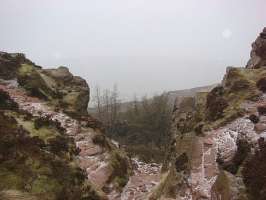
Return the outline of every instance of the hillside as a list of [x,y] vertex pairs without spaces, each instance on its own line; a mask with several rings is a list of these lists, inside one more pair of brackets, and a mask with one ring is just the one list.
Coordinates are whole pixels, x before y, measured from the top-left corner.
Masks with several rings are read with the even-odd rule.
[[170,96],[169,97],[170,104],[174,106],[175,101],[177,101],[177,100],[181,102],[183,98],[188,97],[194,97],[197,93],[204,92],[208,92],[212,90],[218,84],[214,84],[210,85],[198,87],[188,89],[180,90],[170,91],[166,93]]
[[265,94],[266,90],[266,27],[263,31],[252,45],[251,58],[246,67],[242,68],[231,67],[227,68],[226,73],[221,84],[216,87],[209,92],[203,92],[199,93],[193,98],[190,97],[183,99],[182,103],[175,106],[173,114],[173,119],[171,131],[172,135],[172,141],[168,151],[168,155],[163,167],[163,177],[160,184],[153,192],[150,196],[150,199],[193,199],[232,200],[257,199],[262,200],[266,199],[265,176],[266,172],[265,167],[266,162],[265,157],[266,122],[265,119],[266,98]]

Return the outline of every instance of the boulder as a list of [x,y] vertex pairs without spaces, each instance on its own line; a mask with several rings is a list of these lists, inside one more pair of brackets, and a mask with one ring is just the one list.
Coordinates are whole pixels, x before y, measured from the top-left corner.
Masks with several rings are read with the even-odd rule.
[[252,50],[250,55],[251,57],[246,66],[246,68],[258,68],[265,67],[266,65],[266,27],[265,27],[262,32],[256,40],[252,45]]

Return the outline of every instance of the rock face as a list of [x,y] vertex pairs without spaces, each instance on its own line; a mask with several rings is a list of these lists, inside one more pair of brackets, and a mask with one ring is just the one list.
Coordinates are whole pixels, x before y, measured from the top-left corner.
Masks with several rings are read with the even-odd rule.
[[263,30],[263,31],[252,45],[251,58],[247,64],[246,68],[255,68],[266,67],[266,26]]
[[35,96],[43,99],[48,100],[56,107],[64,109],[64,112],[74,115],[78,115],[82,116],[87,114],[87,106],[89,101],[90,93],[89,87],[85,80],[80,77],[72,75],[66,67],[60,67],[56,69],[43,69],[39,66],[37,66],[32,62],[25,57],[24,54],[16,53],[11,54],[3,52],[0,52],[0,78],[6,80],[17,79],[19,84],[27,90],[31,96]]
[[[257,199],[266,199],[265,193],[266,189],[264,182],[264,175],[266,171],[264,167],[266,162],[262,155],[265,149],[266,129],[265,111],[266,97],[265,93],[266,68],[264,68],[265,62],[265,28],[263,32],[253,45],[252,56],[247,68],[239,68],[229,67],[221,84],[209,92],[200,93],[193,98],[185,98],[181,104],[177,103],[174,109],[172,125],[172,141],[169,147],[169,153],[163,167],[164,174],[159,185],[150,196],[154,199],[203,200],[203,199],[218,200],[234,200]],[[259,61],[255,64],[254,60],[255,56],[260,57]],[[261,166],[257,171],[258,166]]]
[[[0,198],[4,200],[27,199],[38,199],[42,200],[63,199],[69,200],[76,199],[96,199],[94,200],[106,199],[104,195],[97,191],[87,178],[86,172],[81,169],[76,161],[76,157],[79,152],[72,138],[67,135],[69,133],[66,126],[57,121],[50,118],[46,115],[49,111],[36,99],[26,96],[23,92],[18,89],[12,88],[8,85],[0,85],[1,106],[0,117],[0,176],[1,180],[0,187]],[[65,118],[61,113],[61,119]],[[38,113],[35,112],[38,106]],[[45,108],[45,110],[41,110],[40,108]]]
[[64,109],[65,112],[73,114],[78,114],[82,115],[87,114],[87,107],[89,100],[89,88],[85,80],[80,77],[73,76],[66,67],[60,67],[57,69],[41,69],[34,66],[26,64],[22,64],[18,71],[18,75],[17,76],[19,84],[28,90],[33,95],[44,99],[49,100],[54,103],[54,105]]

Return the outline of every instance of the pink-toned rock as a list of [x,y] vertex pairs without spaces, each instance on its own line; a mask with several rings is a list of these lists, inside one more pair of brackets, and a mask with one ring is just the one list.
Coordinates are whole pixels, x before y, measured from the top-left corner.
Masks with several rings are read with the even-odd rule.
[[255,125],[254,128],[254,129],[257,133],[261,133],[266,130],[266,124],[262,123],[259,123]]
[[101,188],[102,187],[103,187],[110,177],[112,172],[110,169],[111,168],[107,165],[104,165],[102,166],[98,169],[96,171],[92,171],[92,172],[88,174],[89,179],[96,185]]
[[205,138],[207,139],[203,139],[205,140],[203,141],[205,145],[213,145],[213,140],[210,138]]
[[91,156],[99,154],[103,152],[102,148],[98,146],[92,146],[94,147],[86,148],[82,148],[80,153],[78,154],[81,156]]

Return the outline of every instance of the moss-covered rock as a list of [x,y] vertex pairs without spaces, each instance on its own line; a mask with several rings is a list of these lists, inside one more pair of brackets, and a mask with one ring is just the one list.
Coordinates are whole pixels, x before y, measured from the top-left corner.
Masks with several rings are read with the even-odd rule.
[[48,100],[58,107],[62,108],[67,113],[77,115],[82,115],[87,114],[87,107],[89,100],[89,88],[85,80],[79,77],[72,75],[66,67],[60,67],[57,69],[41,69],[33,65],[26,64],[22,64],[18,71],[18,80],[19,84],[29,91],[31,95]]
[[[55,127],[42,125],[50,135],[43,135],[41,128],[35,129],[33,121],[23,121],[21,114],[13,111],[8,113],[0,112],[0,186],[0,196],[4,199],[14,199],[25,197],[25,199],[56,200],[99,200],[104,199],[104,196],[96,191],[88,182],[86,178],[86,173],[77,166],[74,161],[75,152],[73,150],[75,146],[74,142],[70,140],[59,132],[57,132]],[[48,139],[46,137],[55,139]]]
[[17,74],[17,71],[22,63],[34,64],[30,61],[31,60],[26,59],[25,55],[20,53],[12,53],[0,52],[0,78],[3,79],[7,80],[16,78]]
[[241,178],[235,176],[225,171],[221,171],[214,184],[212,188],[211,195],[211,199],[214,200],[248,200],[247,193],[246,193],[244,184]]
[[29,94],[47,100],[51,100],[54,98],[59,97],[58,91],[57,91],[53,80],[48,80],[48,77],[46,80],[46,77],[41,75],[41,69],[36,68],[34,65],[24,64],[22,64],[18,71],[18,83],[31,93]]
[[36,65],[25,57],[23,54],[11,54],[3,52],[0,52],[0,79],[4,79],[8,80],[17,78],[19,84],[25,88],[32,96],[36,96],[45,100],[48,100],[57,107],[62,108],[65,112],[75,116],[87,115],[87,107],[89,100],[90,93],[89,88],[85,80],[80,77],[72,75],[66,67],[60,67],[56,69],[43,69],[39,66]]
[[126,154],[118,149],[117,149],[110,152],[111,154],[109,162],[109,166],[111,169],[112,173],[110,177],[108,182],[113,183],[116,189],[120,190],[127,184],[129,177],[130,176],[132,172],[131,169],[131,165],[129,160]]
[[214,121],[218,119],[223,117],[225,108],[229,105],[223,96],[224,94],[224,88],[221,86],[217,86],[219,87],[215,87],[209,94],[208,93],[206,106],[207,110],[207,120]]

